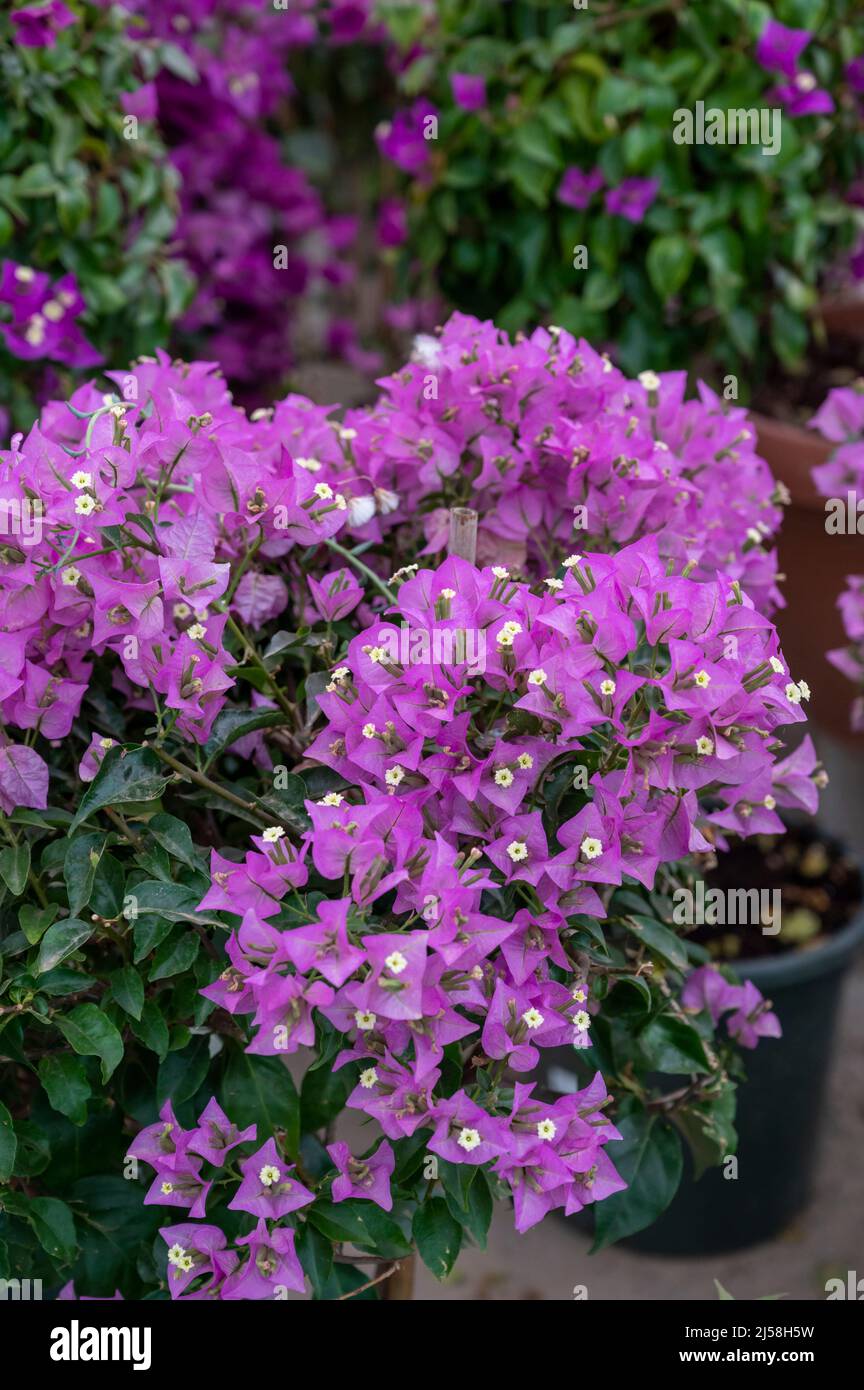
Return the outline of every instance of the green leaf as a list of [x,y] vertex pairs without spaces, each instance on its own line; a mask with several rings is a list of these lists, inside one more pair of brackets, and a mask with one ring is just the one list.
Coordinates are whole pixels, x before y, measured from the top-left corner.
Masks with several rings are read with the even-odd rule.
[[134,951],[133,960],[137,964],[147,957],[164,939],[172,930],[172,922],[168,919],[151,915],[144,915],[136,918],[133,929]]
[[94,933],[94,925],[73,917],[57,923],[48,928],[41,940],[36,967],[36,974],[41,975],[51,970],[76,951]]
[[309,1070],[304,1077],[301,1088],[301,1133],[322,1129],[343,1109],[351,1086],[344,1069],[337,1072],[327,1068]]
[[85,1124],[87,1117],[87,1101],[91,1094],[91,1088],[87,1078],[84,1065],[79,1058],[64,1054],[52,1054],[41,1059],[38,1068],[39,1076],[52,1108],[65,1115],[76,1125]]
[[622,1179],[628,1183],[627,1189],[614,1194],[595,1205],[595,1237],[592,1254],[651,1225],[669,1205],[679,1185],[682,1168],[682,1151],[679,1137],[666,1121],[647,1111],[637,1102],[624,1102],[615,1121],[623,1140],[610,1145],[609,1156]]
[[147,821],[147,831],[170,856],[196,871],[201,867],[188,826],[182,821],[173,816],[160,812]]
[[666,926],[647,916],[635,913],[623,919],[623,925],[646,943],[651,953],[659,956],[680,970],[687,970],[689,963],[685,947],[681,940]]
[[530,119],[517,127],[512,136],[512,143],[516,150],[530,160],[553,169],[559,169],[563,162],[558,141],[540,119]]
[[493,1214],[494,1204],[492,1194],[486,1174],[481,1167],[475,1167],[475,1177],[468,1189],[467,1208],[460,1213],[453,1213],[477,1245],[482,1249],[486,1248],[487,1237]]
[[694,251],[689,241],[682,235],[670,233],[653,238],[646,255],[646,269],[652,285],[659,297],[665,301],[680,291],[690,274],[694,260]]
[[104,832],[90,832],[74,838],[69,841],[64,863],[64,878],[68,895],[70,915],[75,916],[89,903],[96,871],[107,844],[107,837]]
[[710,1073],[711,1067],[703,1042],[695,1028],[681,1018],[663,1014],[652,1020],[638,1035],[638,1043],[648,1066],[653,1070],[669,1074]]
[[18,1142],[13,1125],[12,1116],[4,1104],[0,1100],[0,1182],[5,1183],[11,1175],[14,1169]]
[[121,1035],[102,1010],[92,1003],[85,1003],[78,1006],[67,1015],[61,1015],[56,1018],[57,1025],[75,1052],[81,1055],[94,1055],[100,1058],[103,1083],[107,1082],[122,1058],[124,1049]]
[[30,843],[23,839],[18,845],[5,847],[0,853],[0,876],[6,884],[14,897],[21,894],[26,886],[30,868],[31,856]]
[[176,44],[169,42],[165,42],[159,45],[158,52],[164,67],[174,75],[191,84],[198,84],[199,76],[196,66],[184,50]]
[[262,1141],[277,1131],[284,1131],[286,1148],[290,1157],[296,1158],[299,1149],[300,1127],[300,1100],[293,1080],[283,1060],[277,1057],[264,1057],[233,1049],[220,1087],[220,1101],[225,1111],[241,1128],[255,1122],[258,1126],[258,1139]]
[[442,1280],[450,1273],[461,1248],[462,1236],[461,1227],[452,1216],[445,1199],[433,1196],[420,1205],[415,1213],[412,1225],[412,1234],[422,1260],[437,1279]]
[[189,969],[197,957],[201,944],[200,939],[191,927],[186,927],[173,934],[161,945],[154,957],[148,979],[152,982],[179,974]]
[[141,1020],[144,1003],[144,986],[138,971],[130,964],[115,971],[111,976],[109,992],[106,998],[111,998],[135,1021]]
[[374,1253],[385,1259],[401,1258],[410,1254],[410,1247],[398,1225],[374,1203],[359,1199],[349,1199],[337,1204],[322,1199],[308,1209],[308,1219],[313,1226],[332,1241],[347,1242]]
[[58,1199],[50,1197],[40,1197],[30,1201],[27,1212],[28,1218],[41,1245],[51,1257],[67,1264],[74,1258],[77,1248],[76,1228],[72,1211],[68,1205]]
[[57,179],[47,163],[39,162],[30,165],[17,180],[15,191],[20,198],[36,198],[53,196],[59,187]]
[[159,1107],[169,1098],[177,1106],[192,1098],[202,1085],[209,1069],[210,1062],[207,1036],[197,1035],[186,1046],[170,1052],[159,1067],[157,1078],[156,1097]]
[[57,903],[49,903],[47,907],[37,907],[32,903],[22,903],[18,910],[18,920],[21,924],[21,929],[29,942],[34,947],[39,939],[44,936],[60,909]]
[[94,780],[83,797],[70,829],[71,834],[95,811],[109,805],[154,800],[161,796],[169,780],[163,769],[163,765],[151,750],[144,748],[135,748],[128,751],[115,747],[108,751]]
[[133,1019],[130,1026],[133,1033],[148,1049],[156,1054],[160,1061],[164,1061],[168,1054],[170,1039],[168,1027],[157,1005],[152,1001],[147,1000],[143,1005],[140,1019]]
[[322,1298],[333,1269],[333,1247],[329,1240],[306,1221],[296,1232],[296,1252],[302,1267],[312,1286],[314,1298]]

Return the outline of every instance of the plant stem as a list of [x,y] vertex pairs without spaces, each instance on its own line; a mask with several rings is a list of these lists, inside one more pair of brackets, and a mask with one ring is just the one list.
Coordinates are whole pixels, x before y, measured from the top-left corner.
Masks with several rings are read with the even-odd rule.
[[263,819],[254,802],[244,800],[212,780],[202,773],[188,767],[163,750],[156,744],[145,744],[164,762],[183,778],[194,783],[210,793],[218,796],[230,804],[239,808],[248,813],[254,813]]
[[384,582],[354,554],[330,537],[325,542],[329,547],[349,562],[375,586],[391,604],[396,605],[397,601],[396,597]]

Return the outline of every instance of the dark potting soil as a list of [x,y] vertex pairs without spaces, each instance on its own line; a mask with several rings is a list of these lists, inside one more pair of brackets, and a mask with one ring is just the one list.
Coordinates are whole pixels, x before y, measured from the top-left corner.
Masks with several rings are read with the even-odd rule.
[[772,836],[760,835],[741,842],[719,857],[717,866],[704,875],[706,888],[780,890],[781,929],[778,935],[764,935],[760,923],[731,926],[696,926],[690,938],[704,945],[718,961],[770,956],[813,949],[849,922],[860,907],[862,896],[862,875],[856,862],[845,854],[840,845],[811,826],[792,826],[785,835]]
[[823,403],[831,389],[850,386],[864,375],[864,344],[848,338],[836,338],[832,336],[824,350],[810,361],[805,372],[800,375],[780,375],[775,378],[771,377],[755,391],[751,405],[755,411],[779,421],[804,427]]

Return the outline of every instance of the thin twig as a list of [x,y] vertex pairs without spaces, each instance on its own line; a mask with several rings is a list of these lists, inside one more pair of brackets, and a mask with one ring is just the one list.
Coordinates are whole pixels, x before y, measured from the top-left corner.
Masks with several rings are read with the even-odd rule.
[[336,1301],[344,1301],[356,1296],[361,1293],[390,1278],[401,1268],[400,1263],[396,1262],[381,1274],[345,1294],[340,1296]]
[[146,744],[157,756],[183,778],[194,783],[210,793],[218,796],[247,813],[254,813],[264,819],[254,802],[244,800],[204,775],[185,765],[155,744]]

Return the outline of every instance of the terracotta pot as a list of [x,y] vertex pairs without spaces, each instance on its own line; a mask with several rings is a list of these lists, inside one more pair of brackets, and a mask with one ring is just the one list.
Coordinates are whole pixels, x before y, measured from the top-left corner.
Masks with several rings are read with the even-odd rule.
[[821,301],[819,307],[820,316],[829,335],[864,341],[864,285],[857,285]]
[[782,644],[793,678],[805,678],[813,692],[808,712],[817,724],[839,739],[861,748],[861,739],[850,731],[850,708],[855,691],[852,683],[826,661],[824,653],[847,642],[836,603],[848,575],[864,572],[864,542],[856,535],[830,535],[825,530],[825,501],[812,482],[812,468],[827,461],[834,446],[814,432],[753,413],[752,418],[757,434],[759,453],[765,458],[776,478],[787,484],[793,503],[787,508],[779,538],[780,571],[787,577],[781,586],[787,605],[776,617]]

